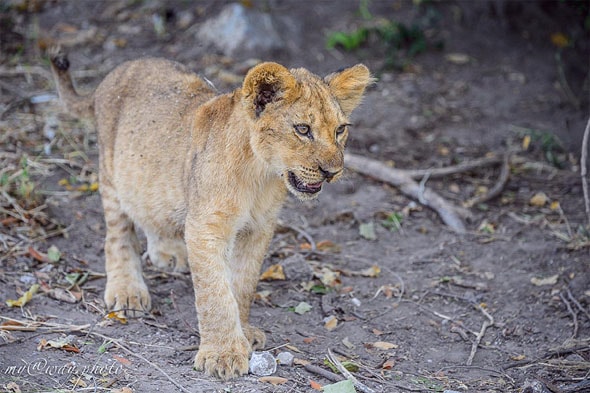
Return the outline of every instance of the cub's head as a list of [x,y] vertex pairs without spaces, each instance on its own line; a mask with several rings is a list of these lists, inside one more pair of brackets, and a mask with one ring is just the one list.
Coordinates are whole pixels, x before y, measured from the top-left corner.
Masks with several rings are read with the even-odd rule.
[[304,69],[289,70],[277,63],[262,63],[251,69],[246,76],[242,89],[242,102],[247,113],[254,125],[251,135],[251,144],[256,155],[267,163],[276,173],[282,177],[289,191],[302,200],[315,198],[320,192],[325,181],[330,182],[336,180],[341,176],[344,166],[344,149],[350,127],[349,118],[351,113],[359,104],[366,88],[373,80],[367,67],[360,64],[329,75],[323,79]]

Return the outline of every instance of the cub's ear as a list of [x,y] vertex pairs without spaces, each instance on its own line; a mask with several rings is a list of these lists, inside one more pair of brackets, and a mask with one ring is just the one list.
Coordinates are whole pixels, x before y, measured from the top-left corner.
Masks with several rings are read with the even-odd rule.
[[357,107],[362,99],[365,89],[368,85],[372,84],[375,80],[366,66],[362,64],[357,65],[329,75],[323,79],[328,84],[341,107],[344,113],[349,116],[353,110]]
[[246,107],[254,117],[259,117],[268,104],[283,100],[294,94],[297,87],[297,83],[294,77],[287,68],[276,63],[266,62],[253,67],[247,74],[244,80],[242,88],[243,102]]

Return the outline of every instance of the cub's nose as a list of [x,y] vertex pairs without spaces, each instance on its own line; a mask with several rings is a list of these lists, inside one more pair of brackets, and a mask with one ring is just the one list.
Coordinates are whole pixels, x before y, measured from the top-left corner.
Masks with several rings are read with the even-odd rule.
[[328,182],[329,182],[336,176],[341,172],[341,170],[337,170],[335,171],[331,170],[327,170],[323,168],[320,165],[319,170]]

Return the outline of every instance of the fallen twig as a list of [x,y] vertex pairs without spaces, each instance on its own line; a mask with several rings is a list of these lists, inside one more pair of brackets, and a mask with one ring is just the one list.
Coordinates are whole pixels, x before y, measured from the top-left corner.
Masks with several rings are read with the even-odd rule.
[[590,136],[590,117],[589,117],[584,133],[582,142],[581,159],[581,172],[580,172],[582,183],[583,193],[584,197],[586,214],[588,222],[588,226],[590,227],[590,199],[588,186],[587,175],[587,165],[588,147]]
[[[349,168],[359,173],[369,176],[397,187],[401,192],[436,211],[446,225],[458,233],[463,233],[467,230],[460,216],[468,213],[457,206],[454,206],[436,193],[430,189],[426,189],[414,181],[412,177],[402,170],[391,168],[378,161],[354,154],[345,154],[345,160]],[[427,180],[427,174],[422,178]]]
[[354,384],[354,386],[364,393],[375,393],[375,391],[369,387],[357,380],[342,364],[333,354],[331,350],[328,347],[328,360],[348,379]]
[[96,336],[110,341],[121,349],[129,355],[137,358],[143,361],[158,371],[168,379],[172,383],[179,389],[183,392],[188,393],[192,393],[176,381],[161,368],[156,364],[152,362],[143,356],[139,354],[134,352],[121,343],[121,339],[113,338],[96,332],[88,331],[84,332],[90,335]]
[[569,300],[571,300],[582,313],[590,320],[590,314],[579,302],[573,295],[569,289],[570,288],[566,288],[567,293]]
[[341,377],[334,373],[317,366],[310,364],[306,364],[305,366],[304,364],[304,369],[309,372],[320,376],[333,382],[338,382],[343,381]]
[[572,317],[573,321],[573,329],[572,338],[574,339],[577,337],[579,328],[577,314],[572,308],[570,303],[565,297],[562,292],[559,295],[561,299],[566,306],[568,311]]
[[471,366],[478,347],[480,344],[482,339],[486,332],[487,328],[494,325],[494,319],[481,305],[477,305],[477,308],[486,316],[487,320],[483,322],[482,326],[479,333],[477,335],[475,340],[472,345],[471,351],[468,359],[466,363],[467,366]]
[[517,367],[521,367],[547,359],[557,356],[563,356],[580,351],[588,351],[590,343],[590,339],[585,339],[583,340],[578,340],[576,341],[579,345],[568,347],[561,347],[556,349],[552,349],[546,352],[540,356],[532,359],[528,359],[509,363],[500,367],[504,370]]
[[469,208],[492,199],[501,194],[503,190],[509,179],[510,171],[510,154],[506,154],[503,159],[501,172],[497,182],[487,193],[473,197],[463,203],[463,207]]

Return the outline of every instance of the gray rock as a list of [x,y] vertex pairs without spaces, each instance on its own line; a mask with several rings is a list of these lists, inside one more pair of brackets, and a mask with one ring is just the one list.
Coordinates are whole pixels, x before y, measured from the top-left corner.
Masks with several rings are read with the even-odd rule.
[[259,56],[265,53],[284,49],[287,44],[280,33],[283,29],[292,30],[297,27],[285,26],[285,22],[266,13],[250,8],[246,8],[242,4],[234,3],[226,6],[219,15],[206,21],[198,30],[197,39],[201,42],[213,45],[222,51],[225,55],[233,57],[240,56]]
[[288,367],[293,365],[294,358],[293,354],[287,351],[283,352],[282,352],[277,355],[277,359],[280,365],[283,366],[288,366]]
[[270,352],[264,351],[262,352],[253,352],[251,358],[249,362],[249,370],[251,374],[258,376],[267,376],[271,375],[275,373],[277,369],[277,364],[276,360]]
[[283,267],[283,271],[287,279],[294,282],[303,282],[310,281],[313,276],[313,270],[309,265],[305,258],[302,254],[295,254],[286,258],[280,263]]

